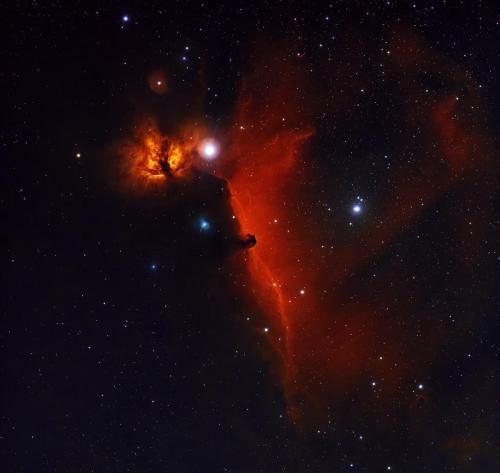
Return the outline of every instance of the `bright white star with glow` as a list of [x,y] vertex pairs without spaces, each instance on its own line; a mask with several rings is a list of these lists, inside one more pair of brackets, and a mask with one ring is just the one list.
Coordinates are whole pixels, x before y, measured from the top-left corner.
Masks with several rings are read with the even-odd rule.
[[351,212],[356,215],[358,215],[362,213],[363,209],[363,204],[364,200],[362,197],[358,196],[357,196],[351,207]]
[[215,140],[211,139],[207,139],[203,141],[200,146],[199,149],[200,154],[204,159],[209,161],[214,159],[218,156],[219,152],[219,145]]

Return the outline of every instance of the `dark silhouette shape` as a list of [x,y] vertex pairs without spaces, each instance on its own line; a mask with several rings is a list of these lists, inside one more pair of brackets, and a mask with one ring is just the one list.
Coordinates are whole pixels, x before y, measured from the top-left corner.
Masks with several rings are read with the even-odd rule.
[[164,174],[170,177],[172,177],[172,171],[170,166],[168,162],[168,156],[167,158],[160,160],[160,166]]
[[251,234],[247,234],[245,239],[241,240],[242,246],[245,248],[250,248],[256,245],[256,239],[255,235]]

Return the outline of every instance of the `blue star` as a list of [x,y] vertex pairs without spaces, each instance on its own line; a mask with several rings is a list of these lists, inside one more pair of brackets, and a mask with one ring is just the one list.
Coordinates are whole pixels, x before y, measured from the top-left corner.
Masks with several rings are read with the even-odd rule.
[[362,210],[361,205],[357,204],[356,204],[352,207],[352,211],[357,214],[359,214],[361,211]]
[[210,224],[206,219],[202,218],[199,221],[199,225],[200,231],[208,231],[210,228]]
[[152,263],[150,266],[150,268],[152,271],[156,271],[158,267],[156,263]]
[[125,15],[122,17],[122,21],[126,23],[127,22],[129,21],[129,16],[127,15]]

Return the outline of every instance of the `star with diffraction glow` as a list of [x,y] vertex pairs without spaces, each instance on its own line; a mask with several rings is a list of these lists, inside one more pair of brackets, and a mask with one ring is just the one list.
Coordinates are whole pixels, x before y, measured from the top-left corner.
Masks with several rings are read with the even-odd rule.
[[215,159],[218,155],[220,150],[218,144],[215,140],[211,139],[207,139],[202,141],[199,147],[199,152],[202,158],[208,161]]

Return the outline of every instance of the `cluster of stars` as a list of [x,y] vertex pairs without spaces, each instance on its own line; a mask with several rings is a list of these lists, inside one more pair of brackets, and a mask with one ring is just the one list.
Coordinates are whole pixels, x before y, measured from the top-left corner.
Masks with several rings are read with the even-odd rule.
[[361,213],[362,213],[364,199],[359,196],[357,196],[356,199],[351,208],[353,214],[357,215]]

